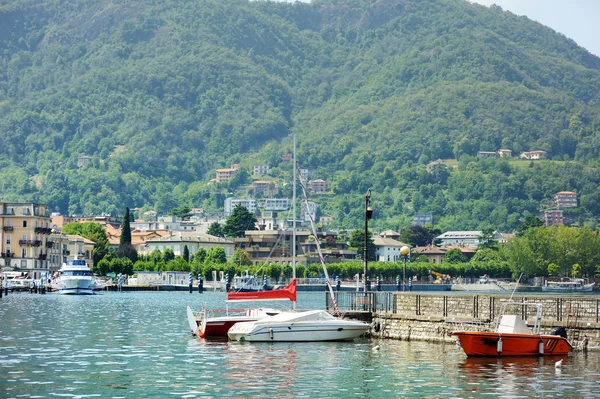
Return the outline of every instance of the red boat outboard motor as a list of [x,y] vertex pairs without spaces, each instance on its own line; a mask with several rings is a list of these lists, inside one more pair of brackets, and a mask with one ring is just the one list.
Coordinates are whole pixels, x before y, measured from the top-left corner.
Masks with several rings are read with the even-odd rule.
[[551,331],[551,335],[557,335],[567,339],[567,330],[563,327],[553,327]]

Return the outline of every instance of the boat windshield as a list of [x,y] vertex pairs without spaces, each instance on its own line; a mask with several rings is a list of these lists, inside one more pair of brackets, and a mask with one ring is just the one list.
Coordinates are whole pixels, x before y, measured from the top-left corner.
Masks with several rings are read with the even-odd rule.
[[90,276],[92,275],[91,271],[82,271],[77,270],[73,271],[62,271],[61,274],[63,276]]
[[67,260],[67,265],[70,266],[87,266],[85,260],[77,259],[70,259],[72,260]]

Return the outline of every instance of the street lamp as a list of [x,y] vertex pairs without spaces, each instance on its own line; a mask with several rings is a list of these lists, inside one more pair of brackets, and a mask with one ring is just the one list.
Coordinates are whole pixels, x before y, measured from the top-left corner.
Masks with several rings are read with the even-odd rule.
[[364,266],[363,285],[365,293],[370,290],[370,283],[368,279],[368,220],[372,218],[373,212],[372,208],[370,206],[371,193],[371,189],[369,188],[366,194],[365,199],[365,220],[364,243]]
[[403,257],[404,264],[403,267],[403,275],[402,290],[404,293],[405,289],[405,282],[406,276],[405,278],[406,270],[406,264],[407,258],[410,253],[410,248],[406,246],[402,246],[400,250],[400,253]]

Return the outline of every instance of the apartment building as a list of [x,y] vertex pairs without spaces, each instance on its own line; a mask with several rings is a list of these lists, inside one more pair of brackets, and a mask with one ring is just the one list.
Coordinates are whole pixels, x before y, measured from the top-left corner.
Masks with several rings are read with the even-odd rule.
[[14,202],[0,202],[0,219],[3,227],[0,233],[0,255],[2,267],[12,268],[27,272],[34,277],[39,277],[41,272],[48,271],[49,267],[47,258],[48,250],[48,237],[52,231],[50,215],[46,204]]
[[555,194],[554,198],[554,202],[557,208],[566,208],[577,207],[577,195],[575,192],[567,191],[562,191]]

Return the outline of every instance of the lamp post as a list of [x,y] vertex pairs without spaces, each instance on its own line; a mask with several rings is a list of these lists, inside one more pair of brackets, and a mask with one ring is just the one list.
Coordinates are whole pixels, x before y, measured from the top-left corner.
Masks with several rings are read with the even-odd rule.
[[371,189],[369,188],[366,194],[365,199],[365,220],[364,243],[364,266],[363,285],[365,293],[370,290],[370,283],[368,277],[368,220],[372,218],[373,212],[372,208],[370,206],[371,193]]
[[406,275],[405,277],[406,271],[406,264],[407,258],[410,253],[410,248],[406,246],[402,246],[400,250],[400,254],[403,256],[404,265],[403,266],[403,273],[402,290],[404,293],[405,289],[405,285]]

